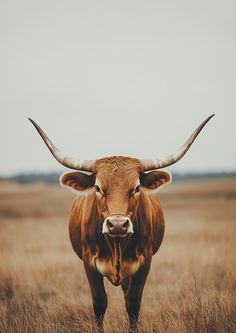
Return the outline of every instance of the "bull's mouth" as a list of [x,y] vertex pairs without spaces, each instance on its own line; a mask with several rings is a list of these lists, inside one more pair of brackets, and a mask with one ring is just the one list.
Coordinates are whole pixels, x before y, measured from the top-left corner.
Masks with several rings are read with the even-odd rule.
[[131,234],[132,233],[127,234],[129,233],[121,234],[117,234],[107,233],[108,236],[114,238],[124,238]]
[[128,236],[129,235],[134,233],[133,229],[133,225],[129,217],[120,214],[114,215],[116,214],[109,216],[104,220],[102,228],[102,233],[114,238],[116,237],[123,238]]

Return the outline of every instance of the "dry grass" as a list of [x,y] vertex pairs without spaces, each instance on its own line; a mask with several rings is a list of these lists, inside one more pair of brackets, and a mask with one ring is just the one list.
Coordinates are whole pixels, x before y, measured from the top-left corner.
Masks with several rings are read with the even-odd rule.
[[[186,182],[173,184],[161,194],[166,216],[166,235],[160,251],[153,259],[152,268],[145,288],[140,319],[139,332],[147,333],[158,332],[236,332],[236,276],[235,272],[236,234],[236,180],[227,180]],[[94,332],[94,319],[91,304],[90,292],[81,261],[75,255],[70,245],[67,227],[67,219],[73,198],[71,194],[56,186],[49,186],[38,184],[28,186],[0,182],[0,332],[15,333],[45,333]],[[121,289],[106,283],[109,299],[109,305],[105,322],[106,333],[126,331],[127,321]]]

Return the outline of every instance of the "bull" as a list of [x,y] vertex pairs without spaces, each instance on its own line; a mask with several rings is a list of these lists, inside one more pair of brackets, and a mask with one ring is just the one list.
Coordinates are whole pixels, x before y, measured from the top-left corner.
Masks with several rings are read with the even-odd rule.
[[108,157],[95,160],[75,160],[62,154],[55,146],[36,122],[29,118],[32,123],[57,161],[66,167],[77,171],[67,172],[61,175],[60,182],[62,186],[72,189],[78,194],[74,202],[69,220],[69,231],[72,247],[83,263],[91,291],[95,316],[99,330],[103,332],[103,320],[107,306],[107,297],[104,285],[104,276],[115,286],[121,286],[123,291],[127,313],[129,318],[129,332],[136,332],[138,319],[143,291],[150,268],[152,257],[158,250],[162,242],[164,234],[164,215],[156,191],[159,187],[171,183],[171,173],[161,169],[177,162],[184,156],[204,126],[215,115],[211,115],[203,122],[197,128],[185,143],[177,152],[162,159],[151,159],[143,160],[135,158],[118,156]]

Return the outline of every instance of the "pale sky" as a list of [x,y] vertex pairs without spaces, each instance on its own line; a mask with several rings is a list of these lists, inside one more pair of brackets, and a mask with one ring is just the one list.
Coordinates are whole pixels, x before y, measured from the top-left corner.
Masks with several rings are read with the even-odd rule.
[[236,169],[236,12],[236,1],[199,0],[141,1],[104,1],[16,0],[0,1],[0,150],[0,176],[23,172],[65,171],[63,167],[56,162],[27,118],[31,117],[45,130],[56,146],[70,155],[85,159],[90,159],[113,155],[120,155],[144,158],[156,158],[171,153],[181,146],[196,127],[211,113],[217,114],[206,126],[185,157],[170,169],[180,172],[193,171],[228,171]]

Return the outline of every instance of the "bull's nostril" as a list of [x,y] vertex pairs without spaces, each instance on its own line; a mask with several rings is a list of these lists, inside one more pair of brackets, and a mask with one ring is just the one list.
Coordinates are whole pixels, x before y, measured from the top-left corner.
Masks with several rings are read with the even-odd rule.
[[127,229],[129,225],[129,221],[128,218],[124,224],[123,223],[123,228]]
[[109,229],[113,228],[113,224],[108,220],[110,219],[107,219],[107,224],[108,228],[111,228]]

